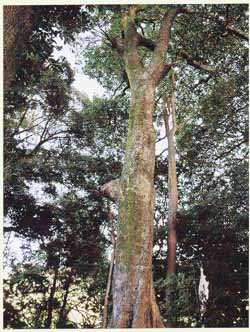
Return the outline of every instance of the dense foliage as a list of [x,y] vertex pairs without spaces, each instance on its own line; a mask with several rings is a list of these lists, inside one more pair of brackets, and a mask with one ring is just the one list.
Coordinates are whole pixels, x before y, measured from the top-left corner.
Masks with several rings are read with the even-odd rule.
[[[127,6],[35,6],[30,8],[32,14],[30,36],[21,36],[12,55],[15,59],[15,79],[9,82],[10,89],[6,90],[4,108],[4,203],[6,242],[4,261],[7,275],[4,284],[4,324],[6,328],[77,328],[102,327],[103,309],[112,243],[112,226],[117,224],[117,206],[102,195],[101,185],[119,177],[122,169],[126,141],[130,92],[127,78],[118,54],[113,49],[114,37],[120,33],[120,15]],[[196,20],[190,15],[176,19],[169,55],[177,76],[176,93],[176,109],[178,129],[176,135],[178,186],[179,193],[177,267],[175,280],[166,280],[166,258],[168,182],[166,141],[163,137],[162,94],[166,93],[168,82],[166,78],[157,92],[157,108],[154,116],[157,135],[155,184],[156,192],[153,268],[156,293],[162,317],[166,320],[165,290],[170,282],[176,283],[176,292],[172,295],[176,327],[248,327],[248,123],[248,51],[245,39],[227,29],[228,24],[234,23],[237,30],[248,31],[247,5],[191,5]],[[72,88],[74,73],[65,57],[55,58],[53,51],[57,48],[58,36],[79,50],[78,56],[84,73],[97,80],[107,91],[105,96],[91,99]],[[160,20],[169,6],[145,5],[138,14],[137,26],[145,38],[154,39],[159,28]],[[209,296],[204,301],[198,291],[201,266],[209,284]],[[211,72],[191,65],[192,60],[180,56],[182,48],[196,60],[214,68]],[[22,242],[22,260],[7,255],[10,247],[15,244],[16,239]],[[141,48],[143,61],[149,64],[151,53],[146,48]],[[226,18],[227,24],[220,20]]]

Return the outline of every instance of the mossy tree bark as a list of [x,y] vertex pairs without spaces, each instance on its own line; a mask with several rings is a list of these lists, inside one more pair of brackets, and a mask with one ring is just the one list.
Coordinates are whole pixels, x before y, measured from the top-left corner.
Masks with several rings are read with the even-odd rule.
[[141,38],[136,30],[135,19],[137,6],[130,6],[128,11],[123,16],[123,24],[124,38],[116,43],[118,51],[123,58],[131,90],[131,104],[127,144],[124,164],[120,181],[119,214],[119,223],[112,288],[113,298],[112,322],[108,325],[115,328],[138,328],[163,327],[163,325],[155,298],[152,276],[152,260],[154,205],[155,198],[154,187],[155,149],[155,131],[153,125],[153,115],[155,107],[155,91],[156,87],[166,72],[165,58],[169,41],[172,22],[177,13],[176,9],[169,10],[164,17],[154,49],[152,60],[149,66],[143,66],[139,55],[138,48],[141,42]]

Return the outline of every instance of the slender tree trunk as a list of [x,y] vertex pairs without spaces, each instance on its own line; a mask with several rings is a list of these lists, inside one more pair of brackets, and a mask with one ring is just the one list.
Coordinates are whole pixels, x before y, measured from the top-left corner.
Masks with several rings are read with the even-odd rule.
[[167,319],[167,327],[175,327],[175,318],[173,312],[173,296],[175,289],[176,260],[176,248],[177,244],[176,227],[176,217],[178,205],[178,200],[177,177],[176,172],[175,139],[176,124],[175,111],[174,81],[174,74],[172,74],[172,80],[171,85],[170,92],[169,96],[164,97],[164,105],[163,109],[165,125],[168,143],[168,190],[169,194],[168,215],[168,248],[167,271],[167,277],[169,281],[166,291]]
[[53,308],[54,300],[54,296],[56,289],[56,285],[58,277],[58,265],[56,265],[55,268],[53,283],[52,287],[51,288],[50,295],[48,301],[48,315],[46,324],[45,328],[49,328],[51,327],[52,319]]
[[63,302],[60,311],[57,326],[57,328],[64,328],[65,318],[65,308],[66,308],[69,291],[70,286],[72,282],[72,272],[71,272],[66,280],[64,287],[65,293],[64,292]]
[[[107,286],[106,291],[104,304],[103,323],[103,327],[105,330],[108,326],[108,322],[109,306],[109,301],[111,289],[112,282],[113,268],[114,268],[115,252],[116,241],[115,237],[114,224],[113,220],[109,220],[112,222],[112,232],[111,236],[112,238],[112,242],[113,250],[111,258],[110,265],[109,269]],[[109,219],[112,219],[112,215],[110,212],[111,218]]]

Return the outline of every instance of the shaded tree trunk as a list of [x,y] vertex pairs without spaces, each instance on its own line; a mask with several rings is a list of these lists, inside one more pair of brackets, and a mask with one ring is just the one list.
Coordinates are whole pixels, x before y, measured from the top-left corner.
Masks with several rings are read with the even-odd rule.
[[66,280],[64,287],[65,293],[64,292],[63,302],[60,310],[59,315],[57,326],[57,328],[64,328],[65,320],[65,308],[66,308],[69,291],[70,286],[72,282],[72,272],[71,272]]
[[176,227],[176,219],[178,204],[178,200],[177,177],[176,172],[175,139],[176,124],[174,87],[175,83],[174,78],[174,73],[172,73],[170,89],[170,93],[169,96],[164,96],[163,101],[164,101],[163,110],[164,119],[168,144],[168,190],[169,194],[168,215],[168,248],[167,271],[168,285],[166,291],[167,320],[167,327],[175,327],[175,320],[173,312],[173,297],[175,290],[176,259],[176,248],[177,244]]
[[58,277],[58,269],[59,269],[58,265],[55,266],[54,275],[53,284],[51,288],[49,297],[48,301],[48,305],[47,309],[48,315],[46,324],[45,328],[49,328],[51,327],[52,319],[53,307],[54,301],[54,297],[56,289],[56,285]]
[[34,19],[32,6],[3,6],[4,30],[4,91],[5,95],[8,92],[12,82],[15,80],[16,66],[18,52],[21,52],[21,49],[24,49],[28,39],[32,30]]

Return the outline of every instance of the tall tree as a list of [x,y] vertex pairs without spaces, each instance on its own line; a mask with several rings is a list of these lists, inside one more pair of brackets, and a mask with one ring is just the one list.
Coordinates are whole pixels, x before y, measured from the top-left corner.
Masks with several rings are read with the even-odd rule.
[[[143,12],[145,8],[138,6],[125,6],[120,9],[121,28],[119,36],[108,36],[108,40],[122,58],[126,74],[128,78],[131,94],[131,102],[128,135],[125,158],[121,177],[119,181],[119,188],[113,189],[119,195],[119,224],[113,282],[113,312],[111,326],[116,327],[142,327],[163,326],[155,307],[151,276],[152,262],[152,240],[154,197],[154,179],[155,137],[153,127],[153,116],[155,108],[155,90],[170,68],[182,59],[192,66],[208,72],[212,75],[216,74],[217,68],[209,65],[207,59],[211,53],[211,45],[224,33],[234,35],[246,40],[248,36],[232,26],[219,12],[224,13],[224,8],[218,8],[218,14],[215,7],[210,11],[206,12],[202,7],[195,8],[176,6],[163,11],[160,27],[155,41],[145,37],[143,28],[140,24],[139,12]],[[180,22],[185,25],[190,23],[192,15],[199,17],[198,23],[193,27],[191,34],[196,43],[200,45],[201,51],[195,50],[185,38],[182,44],[169,47],[170,35],[175,18],[181,14]],[[217,55],[212,54],[212,59],[220,57],[220,62],[226,59],[221,53],[225,43],[222,42],[221,49],[217,49]],[[202,26],[211,33],[208,44],[202,32]],[[153,55],[147,56],[140,48],[142,46],[151,51]],[[169,272],[175,263],[169,258]],[[166,60],[167,54],[172,55],[172,62]],[[143,34],[139,33],[137,27],[141,28]],[[112,9],[119,13],[119,8]],[[175,251],[176,243],[172,247]],[[210,19],[213,25],[209,25]],[[184,34],[182,29],[180,35]],[[113,185],[117,185],[117,180]]]
[[139,54],[139,46],[142,41],[136,29],[135,20],[139,7],[130,5],[122,14],[122,26],[125,37],[121,40],[116,39],[116,48],[123,58],[125,68],[129,81],[131,92],[131,107],[130,111],[128,135],[124,164],[120,181],[119,208],[119,226],[116,250],[116,260],[113,279],[113,303],[112,326],[117,328],[136,327],[163,327],[153,288],[152,269],[154,207],[154,171],[155,149],[155,136],[153,124],[153,117],[155,105],[155,89],[166,71],[165,54],[168,48],[172,23],[178,12],[178,9],[170,9],[164,16],[151,63],[148,67],[143,65]]
[[[240,179],[245,171],[245,165],[241,159],[246,135],[244,112],[246,101],[241,99],[245,77],[240,77],[246,62],[246,6],[125,6],[91,6],[82,8],[80,12],[87,10],[91,18],[91,40],[95,45],[84,46],[85,70],[97,79],[111,92],[107,98],[82,99],[81,109],[70,107],[72,74],[65,62],[54,61],[51,55],[54,38],[59,32],[53,25],[53,14],[59,22],[69,22],[61,25],[69,40],[71,35],[67,28],[76,21],[81,24],[77,18],[71,20],[69,13],[76,8],[38,8],[37,13],[45,13],[37,23],[33,38],[22,59],[28,62],[23,66],[20,60],[16,89],[6,97],[6,136],[8,140],[7,156],[6,207],[10,226],[6,230],[13,230],[23,237],[41,241],[41,249],[47,256],[47,265],[55,270],[54,258],[60,254],[60,266],[68,275],[57,274],[57,284],[65,288],[58,306],[58,290],[51,288],[51,301],[45,303],[46,318],[41,305],[37,310],[36,317],[43,317],[41,325],[57,321],[58,326],[68,326],[66,313],[69,308],[69,275],[73,270],[76,275],[72,279],[75,286],[86,278],[89,298],[95,298],[96,293],[102,294],[97,306],[98,311],[104,298],[104,276],[100,277],[103,271],[107,272],[107,260],[99,253],[109,246],[104,228],[110,228],[107,208],[97,186],[104,185],[103,189],[118,204],[117,237],[112,285],[112,311],[109,327],[162,327],[163,323],[181,326],[204,324],[208,326],[233,323],[237,327],[246,324],[244,280],[236,281],[239,272],[246,271],[245,259],[247,251],[243,234],[245,215],[245,188]],[[169,129],[169,176],[166,171],[166,160],[158,155],[155,169],[155,132],[153,124],[162,119],[162,107],[155,108],[156,100],[165,99],[158,84],[165,79],[164,91],[172,90],[166,75],[172,67],[176,68],[176,87],[178,97],[174,105],[168,102],[171,113],[176,108],[176,120],[181,129],[177,133],[176,173],[174,155],[174,138]],[[196,291],[191,273],[198,275],[198,261],[209,278],[211,294],[203,322],[198,316],[196,305],[190,298]],[[43,185],[42,192],[53,197],[50,204],[43,204],[34,198],[29,188],[34,180]],[[227,284],[216,285],[217,274],[212,267],[215,262],[219,266],[222,257],[224,274],[234,266],[236,271],[229,274],[234,278],[224,278]],[[16,326],[28,325],[19,320],[12,301],[5,304],[9,309],[5,316]],[[175,274],[176,288],[166,306],[166,275]],[[227,290],[230,301],[219,310],[223,297],[216,291]],[[154,267],[154,273],[162,318],[155,300],[152,273]],[[37,120],[27,115],[36,104],[39,109]],[[229,267],[223,254],[228,247],[233,264]],[[177,187],[178,178],[180,215],[176,215]],[[123,152],[128,113],[129,119],[125,157]],[[227,174],[218,178],[218,160]],[[167,252],[164,243],[167,236],[174,239]],[[153,230],[155,234],[154,266],[152,265],[153,243]],[[156,213],[154,206],[154,184],[157,189]],[[68,193],[61,196],[57,186],[62,186]],[[226,319],[223,315],[231,310],[234,316]],[[170,200],[168,212],[165,204],[168,193]],[[38,145],[31,144],[34,138],[38,139]],[[176,246],[176,232],[179,238],[179,246]],[[234,139],[238,143],[227,148]],[[182,290],[190,289],[189,297]],[[160,288],[162,275],[164,291]],[[168,213],[168,232],[165,222]],[[130,97],[130,111],[126,103]],[[242,316],[239,321],[238,307]],[[43,122],[39,125],[40,115]]]

